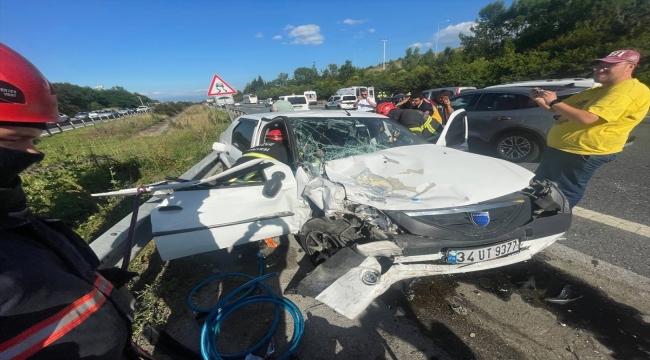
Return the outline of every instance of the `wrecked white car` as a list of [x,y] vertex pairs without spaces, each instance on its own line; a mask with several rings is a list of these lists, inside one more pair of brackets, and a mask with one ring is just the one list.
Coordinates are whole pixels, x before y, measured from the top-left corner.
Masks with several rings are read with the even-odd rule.
[[[571,213],[563,194],[550,182],[529,183],[534,174],[512,163],[426,142],[387,118],[374,113],[331,110],[274,114],[272,119],[266,114],[243,115],[233,122],[213,147],[229,170],[202,181],[183,185],[167,196],[151,215],[153,235],[160,255],[167,260],[293,233],[307,254],[318,267],[299,283],[298,293],[316,298],[349,318],[354,318],[393,283],[408,278],[491,269],[527,260],[551,244],[570,227]],[[264,142],[265,134],[279,128],[285,135],[288,164],[268,159],[258,159],[230,168],[246,149]],[[252,172],[257,172],[256,181],[232,181]]]

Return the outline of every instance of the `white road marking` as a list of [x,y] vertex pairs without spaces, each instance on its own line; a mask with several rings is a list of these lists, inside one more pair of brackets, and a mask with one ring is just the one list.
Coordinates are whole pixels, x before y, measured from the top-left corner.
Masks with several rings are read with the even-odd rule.
[[636,223],[612,216],[578,207],[574,207],[572,211],[574,215],[618,228],[627,231],[646,237],[650,237],[650,227],[642,224]]

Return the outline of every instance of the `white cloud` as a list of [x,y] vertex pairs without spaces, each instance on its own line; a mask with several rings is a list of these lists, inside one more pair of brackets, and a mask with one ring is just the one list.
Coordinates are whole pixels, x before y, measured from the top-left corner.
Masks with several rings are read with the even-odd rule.
[[282,36],[281,35],[277,35],[273,37],[273,40],[278,40],[282,39]]
[[159,95],[164,93],[161,92],[156,92],[158,91],[154,92],[153,91],[152,95]]
[[366,20],[358,20],[350,19],[346,19],[342,22],[345,24],[349,25],[353,25],[360,24],[366,22]]
[[206,92],[209,90],[207,89],[198,89],[194,90],[194,92]]
[[437,35],[439,44],[459,43],[459,34],[462,33],[466,35],[472,35],[470,28],[478,24],[471,22],[464,22],[454,25],[450,25],[436,33],[434,33],[433,38],[435,40]]
[[426,43],[415,43],[408,46],[410,48],[420,48],[431,47],[432,43],[428,42]]
[[309,44],[318,45],[323,43],[324,37],[320,32],[320,26],[313,24],[303,25],[294,28],[290,31],[288,35],[290,38],[294,38],[291,44]]
[[374,33],[375,31],[375,29],[373,28],[371,28],[367,30],[369,33]]
[[259,32],[255,35],[255,38],[262,38],[264,37],[263,33]]
[[289,24],[290,25],[285,26],[285,28],[283,30],[287,31],[295,28],[294,26]]

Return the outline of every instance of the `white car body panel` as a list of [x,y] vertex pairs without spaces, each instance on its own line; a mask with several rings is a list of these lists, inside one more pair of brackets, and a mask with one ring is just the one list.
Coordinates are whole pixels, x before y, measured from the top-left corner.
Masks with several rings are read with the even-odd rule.
[[174,192],[151,212],[152,229],[156,245],[163,261],[229,247],[263,239],[298,232],[311,213],[308,206],[299,201],[296,195],[297,186],[291,170],[287,165],[271,160],[274,165],[263,170],[268,179],[277,171],[285,173],[285,178],[282,182],[282,187],[276,196],[269,198],[262,195],[263,184],[246,186],[233,186],[211,189],[202,189]]
[[316,298],[347,318],[354,319],[364,311],[374,299],[382,294],[393,284],[399,281],[412,278],[427,276],[462,273],[480,270],[485,270],[518,263],[527,260],[553,243],[562,233],[530,241],[522,241],[521,246],[522,250],[518,253],[489,261],[467,264],[444,265],[422,264],[394,264],[381,276],[376,284],[368,285],[362,281],[363,274],[370,271],[381,275],[381,267],[378,261],[373,257],[368,257],[358,266],[350,270],[322,292]]
[[[525,169],[502,160],[468,153],[431,144],[427,144],[382,150],[374,153],[350,157],[327,162],[325,166],[327,177],[333,182],[341,184],[345,187],[348,200],[372,206],[382,210],[409,210],[442,208],[467,205],[499,197],[525,188],[534,174]],[[486,186],[476,186],[477,180]]]

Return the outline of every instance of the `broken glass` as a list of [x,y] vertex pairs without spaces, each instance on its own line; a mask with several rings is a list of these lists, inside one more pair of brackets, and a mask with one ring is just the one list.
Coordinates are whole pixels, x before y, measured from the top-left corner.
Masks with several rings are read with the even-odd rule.
[[385,149],[403,146],[425,144],[425,142],[400,125],[386,119],[361,117],[337,117],[333,118],[290,118],[296,140],[300,157],[299,165],[303,167],[308,174],[314,177],[320,177],[322,172],[322,166],[325,162],[352,156],[367,154]]

